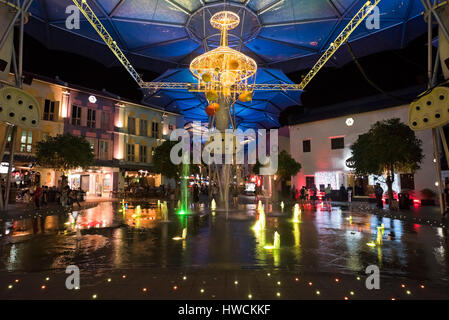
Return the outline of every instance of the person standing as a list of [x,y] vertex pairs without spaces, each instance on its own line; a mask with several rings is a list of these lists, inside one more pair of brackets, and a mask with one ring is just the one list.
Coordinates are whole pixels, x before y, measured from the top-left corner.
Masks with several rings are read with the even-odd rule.
[[347,189],[347,198],[348,204],[351,204],[352,200],[353,188],[354,187],[350,186]]
[[340,201],[346,201],[346,194],[347,192],[345,187],[342,183],[339,190]]
[[38,209],[40,208],[40,203],[42,195],[42,188],[38,185],[37,185],[33,195],[34,205],[35,203],[35,208]]
[[199,201],[199,188],[197,184],[195,183],[193,187],[193,197],[194,209],[196,210],[198,209]]
[[44,186],[42,192],[42,204],[43,206],[47,206],[48,202],[48,186]]
[[301,190],[300,188],[300,204],[303,205],[305,204],[306,200],[306,190],[305,186],[302,186]]
[[330,208],[331,198],[332,189],[330,184],[328,184],[325,190],[325,205],[329,207],[327,208]]
[[238,208],[238,198],[239,194],[238,187],[234,184],[231,185],[231,189],[233,200],[233,204],[235,208]]
[[376,183],[376,185],[374,189],[376,199],[377,207],[377,208],[382,209],[383,209],[383,203],[382,199],[384,191],[382,187],[381,188],[380,183]]

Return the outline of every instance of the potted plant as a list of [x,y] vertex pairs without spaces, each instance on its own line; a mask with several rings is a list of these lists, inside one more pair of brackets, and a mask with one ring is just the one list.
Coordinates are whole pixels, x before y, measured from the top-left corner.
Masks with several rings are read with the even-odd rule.
[[422,198],[421,201],[421,205],[425,206],[425,205],[429,206],[430,205],[435,205],[435,202],[436,194],[433,190],[426,188],[422,190],[421,189],[421,194]]

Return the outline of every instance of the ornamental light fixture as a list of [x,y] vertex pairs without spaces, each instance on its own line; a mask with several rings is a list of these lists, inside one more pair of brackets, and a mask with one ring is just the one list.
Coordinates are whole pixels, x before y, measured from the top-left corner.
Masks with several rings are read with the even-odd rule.
[[[194,76],[198,79],[200,90],[205,92],[207,100],[211,103],[217,103],[220,96],[228,98],[230,97],[237,98],[243,102],[247,102],[252,100],[252,87],[255,81],[255,75],[257,71],[257,63],[251,58],[238,51],[233,49],[228,46],[228,31],[237,27],[240,23],[240,19],[238,15],[229,11],[222,11],[213,15],[210,21],[211,25],[215,28],[221,30],[221,42],[219,47],[195,58],[190,65],[190,70]],[[218,105],[210,104],[213,106],[219,107]]]

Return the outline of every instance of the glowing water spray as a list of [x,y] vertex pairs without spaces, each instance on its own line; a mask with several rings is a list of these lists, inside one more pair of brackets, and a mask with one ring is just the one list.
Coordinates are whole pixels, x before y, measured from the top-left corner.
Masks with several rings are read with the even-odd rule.
[[161,201],[159,200],[157,200],[157,206],[160,207],[161,207]]
[[283,211],[285,206],[283,201],[282,200],[280,206],[281,208],[282,213]]
[[378,245],[379,244],[380,245],[383,241],[383,236],[382,238],[383,232],[382,227],[377,227],[377,237],[376,241]]
[[173,240],[177,241],[184,240],[186,239],[187,233],[187,228],[184,228],[182,234],[182,236],[180,237],[174,237]]
[[258,210],[259,212],[259,216],[258,220],[254,226],[253,229],[255,231],[260,231],[265,229],[266,220],[265,215],[265,213],[263,207],[260,207],[262,208]]
[[293,222],[296,223],[300,223],[301,208],[300,210],[299,205],[300,204],[295,204],[293,211]]
[[168,220],[168,212],[167,203],[165,200],[161,205],[162,221],[167,222]]
[[212,199],[211,204],[211,208],[212,210],[216,210],[216,203],[215,199]]
[[276,249],[280,249],[280,236],[278,232],[276,231],[275,230],[274,237],[274,241],[273,245],[266,245],[265,244],[264,249],[269,250]]

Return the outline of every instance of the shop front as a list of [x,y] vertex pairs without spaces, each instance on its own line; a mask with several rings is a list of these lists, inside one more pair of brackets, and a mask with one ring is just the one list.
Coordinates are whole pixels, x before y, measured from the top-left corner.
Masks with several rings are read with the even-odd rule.
[[71,189],[84,191],[87,198],[97,198],[102,197],[104,198],[113,197],[113,193],[117,191],[119,168],[101,167],[93,168],[86,170],[81,169],[72,171],[68,174],[68,183]]

